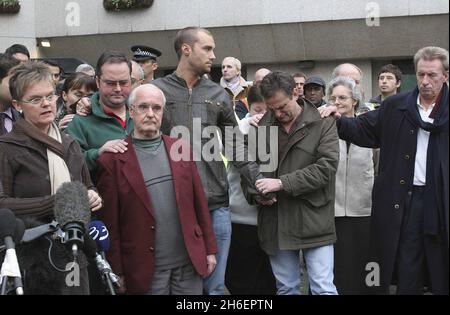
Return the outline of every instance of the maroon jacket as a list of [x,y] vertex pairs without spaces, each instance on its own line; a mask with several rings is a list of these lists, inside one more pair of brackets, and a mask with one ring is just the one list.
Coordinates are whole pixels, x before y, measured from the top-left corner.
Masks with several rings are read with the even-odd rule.
[[[98,159],[99,173],[98,189],[104,201],[104,206],[99,212],[101,218],[109,230],[110,238],[110,248],[107,254],[108,259],[115,273],[124,277],[128,293],[144,293],[149,291],[154,271],[155,223],[154,211],[149,194],[146,188],[139,164],[132,142],[131,135],[126,139],[128,143],[128,150],[122,154],[105,153]],[[173,161],[168,153],[172,173],[174,188],[181,226],[186,248],[195,270],[201,275],[206,277],[207,269],[207,263],[206,256],[217,252],[216,244],[209,211],[202,184],[194,161]],[[177,140],[163,135],[163,142],[168,152]]]

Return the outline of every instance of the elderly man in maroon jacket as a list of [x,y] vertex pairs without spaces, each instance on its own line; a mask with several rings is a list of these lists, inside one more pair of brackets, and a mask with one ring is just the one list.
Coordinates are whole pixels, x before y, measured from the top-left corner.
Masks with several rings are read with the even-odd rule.
[[98,188],[105,200],[105,205],[100,214],[110,232],[111,242],[108,258],[114,271],[122,277],[122,293],[143,294],[202,294],[202,279],[212,272],[216,263],[215,254],[217,250],[208,207],[201,182],[195,164],[188,151],[187,159],[176,156],[180,152],[174,149],[178,140],[161,135],[160,128],[165,102],[165,97],[161,90],[152,84],[145,84],[135,89],[129,97],[130,115],[136,127],[126,141],[131,144],[126,152],[119,154],[105,154],[99,158],[99,177]]

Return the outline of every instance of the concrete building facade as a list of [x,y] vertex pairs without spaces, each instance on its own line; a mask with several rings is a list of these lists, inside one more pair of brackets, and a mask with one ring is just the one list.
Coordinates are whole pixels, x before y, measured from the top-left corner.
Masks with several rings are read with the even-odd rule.
[[[34,57],[77,57],[94,65],[102,51],[111,49],[122,51],[131,55],[130,46],[137,44],[150,45],[164,52],[159,59],[160,75],[174,68],[178,62],[173,47],[173,39],[178,30],[187,26],[199,26],[208,28],[214,35],[216,43],[216,66],[220,66],[221,60],[227,56],[234,56],[241,60],[248,80],[252,80],[255,70],[260,67],[320,75],[327,81],[331,78],[331,71],[339,63],[349,61],[358,65],[364,72],[363,86],[367,97],[377,93],[376,73],[381,65],[392,62],[397,63],[407,75],[412,76],[412,56],[421,47],[431,45],[449,48],[449,2],[445,0],[380,0],[376,1],[354,0],[155,0],[151,8],[124,12],[106,12],[101,0],[21,0],[22,8],[18,15],[0,15],[0,52],[15,42],[27,45]],[[51,47],[40,47],[43,39],[49,40]]]

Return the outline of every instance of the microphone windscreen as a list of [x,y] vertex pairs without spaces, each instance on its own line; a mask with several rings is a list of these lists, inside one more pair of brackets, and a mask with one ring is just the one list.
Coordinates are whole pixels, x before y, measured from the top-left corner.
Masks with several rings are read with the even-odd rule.
[[103,222],[99,220],[94,220],[89,223],[89,233],[92,238],[96,243],[99,250],[100,251],[107,252],[109,248],[110,243],[109,238],[109,232]]
[[90,219],[90,210],[88,194],[86,187],[80,182],[74,181],[76,182],[67,182],[62,184],[55,194],[54,211],[56,221],[63,227],[68,223],[78,222],[82,224],[86,227]]
[[25,225],[24,221],[18,218],[16,218],[16,223],[13,241],[14,239],[15,244],[19,244],[21,242],[25,232]]
[[16,224],[16,219],[14,213],[9,209],[0,209],[0,238],[2,242],[5,237],[9,236],[13,237],[14,235]]

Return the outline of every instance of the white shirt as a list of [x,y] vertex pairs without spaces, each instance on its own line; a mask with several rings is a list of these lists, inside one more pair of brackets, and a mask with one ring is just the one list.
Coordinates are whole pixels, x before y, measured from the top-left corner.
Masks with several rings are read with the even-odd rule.
[[5,117],[4,121],[4,125],[8,133],[11,132],[13,125],[13,115],[11,107],[9,107],[6,111],[2,112],[5,113],[7,117]]
[[[430,133],[420,128],[419,129],[417,139],[417,148],[415,160],[414,177],[413,184],[417,186],[424,186],[426,183],[426,176],[427,154]],[[429,118],[429,117],[436,103],[434,103],[425,111],[425,107],[420,104],[420,94],[417,99],[417,104],[421,119],[425,122],[433,123],[435,119]]]

